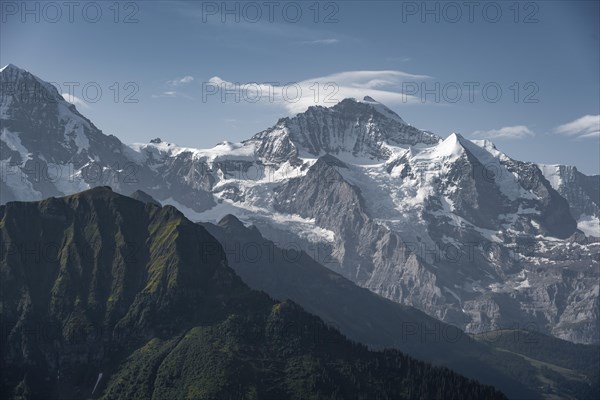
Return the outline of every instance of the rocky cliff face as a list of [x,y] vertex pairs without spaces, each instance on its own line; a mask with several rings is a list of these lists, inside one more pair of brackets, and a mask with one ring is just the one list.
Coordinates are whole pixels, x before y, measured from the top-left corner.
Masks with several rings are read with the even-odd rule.
[[[330,156],[320,158],[303,177],[292,179],[275,189],[274,209],[283,213],[298,215],[333,232],[332,254],[339,260],[342,273],[362,285],[392,300],[413,305],[436,317],[475,332],[497,329],[520,323],[576,341],[587,335],[590,341],[598,340],[593,328],[597,317],[597,243],[576,232],[576,224],[569,212],[568,202],[554,191],[535,166],[510,160],[493,148],[486,149],[463,138],[453,135],[437,146],[418,152],[409,151],[384,164],[366,167],[342,163]],[[583,297],[576,307],[580,313],[577,317],[566,304],[575,305],[572,296],[575,291]],[[577,334],[568,328],[571,319],[579,324]],[[579,287],[575,288],[569,275],[576,276]],[[581,251],[571,250],[573,241]],[[377,188],[370,179],[376,177]],[[492,171],[497,175],[485,176]]]
[[600,175],[587,176],[579,172],[576,167],[559,165],[538,165],[551,185],[556,190],[568,201],[573,218],[578,221],[578,228],[591,236],[600,237]]
[[[80,154],[91,165],[98,162],[112,176],[107,154],[122,157],[136,172],[135,183],[120,181],[114,188],[128,194],[139,188],[164,204],[175,205],[193,220],[218,222],[225,215],[234,214],[244,222],[255,224],[265,236],[284,248],[301,249],[326,266],[365,287],[396,302],[412,305],[438,318],[472,332],[529,326],[568,340],[598,343],[599,243],[595,236],[598,190],[597,179],[560,166],[557,173],[531,163],[512,160],[487,141],[472,141],[454,134],[445,139],[410,126],[391,110],[370,98],[359,100],[347,99],[330,108],[313,107],[295,117],[282,119],[274,126],[241,143],[223,142],[211,149],[184,148],[159,140],[126,146],[90,128],[89,150],[64,149],[69,155]],[[41,198],[59,193],[74,193],[79,187],[69,181],[38,182],[18,179],[2,181],[3,200]],[[19,142],[21,134],[13,128],[2,130],[0,154],[4,166],[16,161],[19,175],[25,168],[22,161],[32,154],[44,155],[46,149],[33,142]],[[26,105],[9,100],[3,103],[3,126],[32,125],[31,136],[47,135],[44,126],[28,120]],[[568,185],[561,185],[553,176],[572,175]],[[96,182],[75,180],[85,187],[95,186]],[[62,128],[54,135],[73,136]],[[51,116],[58,111],[48,106]],[[73,110],[68,120],[76,120]]]
[[436,144],[441,140],[437,135],[417,129],[405,123],[397,114],[368,96],[361,102],[347,98],[332,108],[318,107],[309,107],[307,111],[292,118],[281,119],[275,126],[257,134],[245,143],[255,143],[257,148],[256,154],[269,161],[276,162],[295,160],[300,156],[318,157],[327,154],[342,155],[347,154],[356,157],[363,157],[378,160],[387,159],[391,154],[386,145],[399,145]]

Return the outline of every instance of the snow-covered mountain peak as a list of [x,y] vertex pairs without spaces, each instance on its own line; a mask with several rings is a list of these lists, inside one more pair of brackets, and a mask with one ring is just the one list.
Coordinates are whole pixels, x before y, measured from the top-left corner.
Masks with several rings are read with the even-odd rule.
[[436,151],[439,155],[447,157],[456,157],[464,152],[464,148],[463,144],[465,139],[459,134],[453,133],[438,145]]
[[464,147],[463,142],[465,139],[458,134],[453,133],[436,145],[427,147],[420,148],[410,147],[410,154],[413,160],[425,161],[452,160],[456,159],[464,154]]
[[63,98],[55,87],[27,71],[18,67],[13,64],[8,64],[0,70],[0,84],[2,88],[2,96],[0,96],[0,101],[5,107],[15,101],[20,101],[31,104],[52,103],[63,103],[69,105]]
[[369,96],[365,96],[361,102],[370,106],[376,111],[382,115],[386,117],[394,120],[402,124],[407,124],[399,115],[390,109],[386,106]]
[[247,142],[257,143],[258,156],[274,162],[280,162],[301,157],[317,157],[327,154],[341,155],[376,160],[387,160],[394,152],[389,148],[394,147],[406,148],[417,145],[436,145],[442,138],[430,132],[422,131],[407,124],[398,115],[382,104],[367,96],[361,101],[351,98],[347,98],[330,108],[315,106],[293,117],[280,119],[273,127],[258,133]]
[[35,200],[43,196],[71,193],[88,187],[81,175],[91,164],[123,165],[127,162],[121,155],[122,143],[113,136],[106,136],[87,119],[76,110],[75,106],[65,100],[55,86],[10,63],[0,71],[0,83],[2,87],[2,96],[0,96],[0,118],[2,125],[2,131],[0,137],[0,162],[4,162],[16,168],[42,170],[50,165],[59,177],[51,182],[42,177],[32,182],[21,179],[16,175],[2,183],[2,198]]

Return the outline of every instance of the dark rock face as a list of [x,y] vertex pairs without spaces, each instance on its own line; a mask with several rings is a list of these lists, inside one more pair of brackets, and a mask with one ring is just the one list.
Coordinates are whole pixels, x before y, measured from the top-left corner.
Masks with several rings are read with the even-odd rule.
[[[353,268],[344,271],[344,275],[349,276],[353,281],[364,282],[371,276],[375,267],[372,260],[373,253],[376,248],[383,245],[380,240],[389,240],[390,231],[383,227],[372,223],[366,212],[359,189],[345,181],[336,168],[346,168],[343,163],[330,155],[321,158],[310,168],[304,177],[293,179],[275,189],[275,210],[284,213],[297,214],[305,218],[314,219],[317,225],[331,230],[336,233],[338,239],[335,244],[335,253],[340,257],[341,265]],[[392,233],[395,248],[391,251],[397,253],[400,260],[404,260],[403,264],[409,261],[407,249],[402,246],[402,242]]]
[[578,171],[576,167],[559,165],[552,166],[542,165],[540,167],[547,176],[549,182],[558,193],[568,201],[572,215],[575,219],[579,219],[582,215],[600,217],[600,175],[587,176]]

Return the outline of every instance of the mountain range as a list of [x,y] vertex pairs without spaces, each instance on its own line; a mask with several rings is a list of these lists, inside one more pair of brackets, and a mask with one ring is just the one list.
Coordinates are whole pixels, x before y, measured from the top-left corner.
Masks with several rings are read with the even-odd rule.
[[598,344],[600,176],[585,176],[574,167],[542,165],[511,159],[488,141],[471,141],[455,133],[445,139],[409,125],[393,111],[371,98],[344,100],[330,108],[310,107],[306,112],[277,121],[275,125],[240,143],[223,142],[210,149],[184,148],[157,138],[146,143],[126,145],[113,135],[105,135],[47,82],[11,64],[0,70],[3,93],[0,105],[1,132],[0,139],[0,201],[35,200],[75,193],[97,186],[109,185],[117,192],[128,194],[140,190],[164,204],[174,205],[191,220],[217,223],[230,213],[246,224],[254,224],[265,238],[290,251],[303,251],[314,260],[351,281],[395,302],[416,307],[433,317],[473,334],[501,329],[529,329],[579,343]]

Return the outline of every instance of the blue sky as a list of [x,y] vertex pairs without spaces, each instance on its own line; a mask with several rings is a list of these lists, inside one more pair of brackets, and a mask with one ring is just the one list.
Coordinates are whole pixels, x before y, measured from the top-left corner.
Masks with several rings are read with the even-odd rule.
[[[344,97],[371,96],[395,110],[407,123],[446,136],[455,131],[469,138],[490,138],[503,151],[515,159],[575,165],[587,174],[600,174],[600,104],[599,1],[483,2],[393,2],[351,1],[329,2],[229,2],[137,2],[79,2],[71,11],[61,2],[1,2],[0,64],[12,63],[60,86],[61,92],[69,94],[69,82],[75,82],[71,92],[78,109],[106,133],[114,134],[126,142],[146,142],[157,136],[184,146],[211,147],[222,140],[239,141],[274,124],[281,116],[292,115],[314,104],[330,105]],[[98,87],[103,93],[94,101]]]

